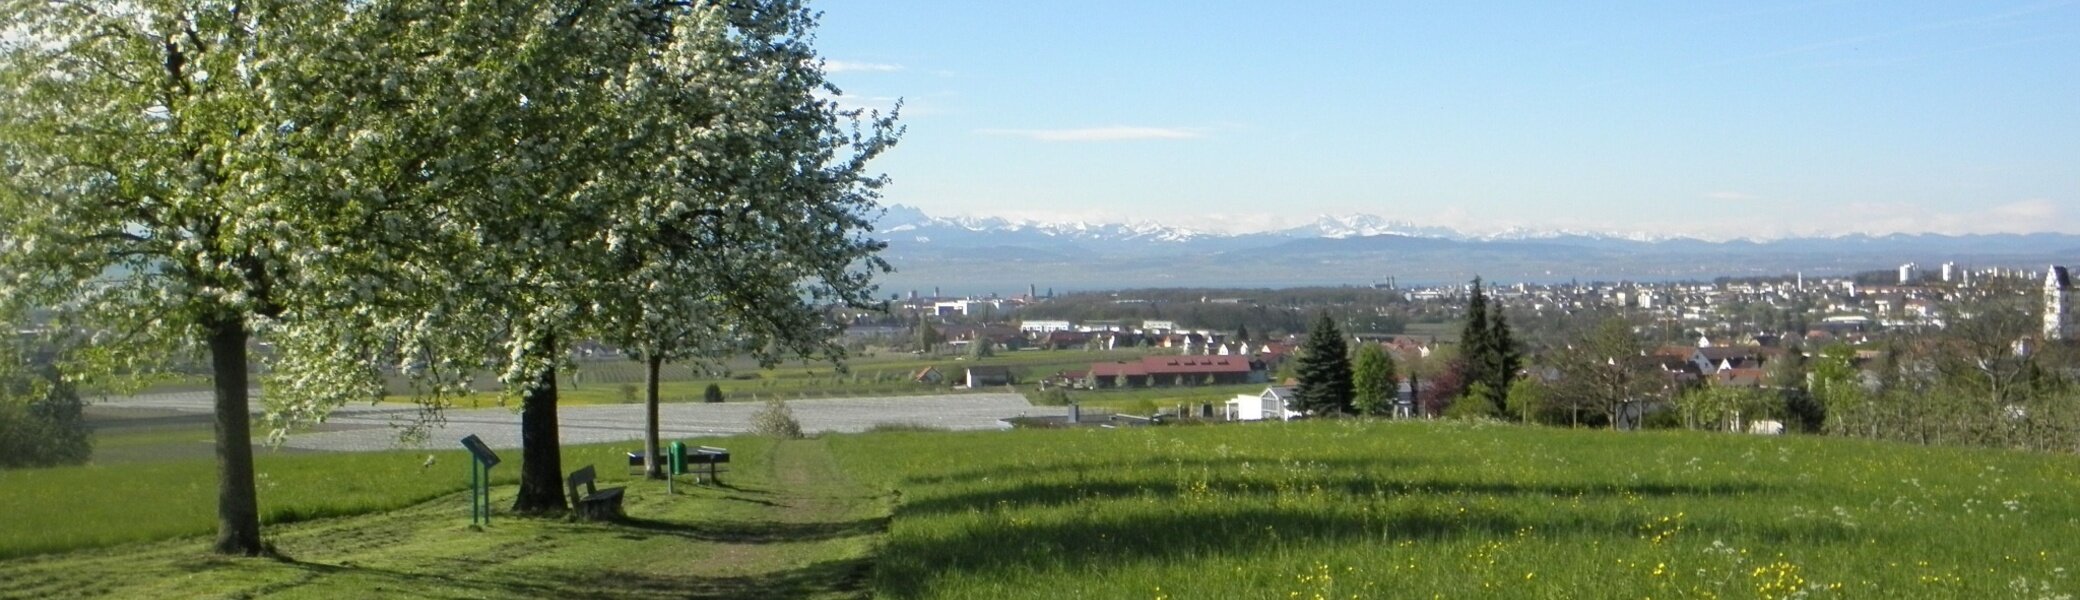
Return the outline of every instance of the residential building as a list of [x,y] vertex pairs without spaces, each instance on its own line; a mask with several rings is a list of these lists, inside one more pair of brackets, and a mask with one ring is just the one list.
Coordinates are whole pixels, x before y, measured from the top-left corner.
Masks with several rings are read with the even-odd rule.
[[1298,417],[1302,414],[1289,408],[1295,395],[1295,389],[1291,387],[1269,387],[1259,394],[1239,394],[1226,403],[1226,410],[1229,420],[1244,421],[1267,420],[1290,420]]

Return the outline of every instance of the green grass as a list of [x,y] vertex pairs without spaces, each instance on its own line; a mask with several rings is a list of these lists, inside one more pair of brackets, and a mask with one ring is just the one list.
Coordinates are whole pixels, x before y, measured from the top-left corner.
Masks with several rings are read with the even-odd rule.
[[[210,446],[193,438],[193,430],[171,429],[113,437],[117,445],[98,447],[96,463],[89,466],[0,471],[0,515],[0,558],[187,536],[214,531],[215,468],[209,454],[154,461],[101,457],[102,453],[138,448],[163,448],[166,443]],[[402,508],[467,488],[466,454],[459,450],[321,454],[257,451],[255,469],[263,523],[273,524]],[[622,478],[626,444],[566,447],[565,465],[599,464],[603,482]],[[517,459],[493,470],[494,481],[508,484],[517,480]],[[436,457],[433,467],[422,466],[428,454]]]
[[[469,527],[464,495],[451,492],[432,501],[360,516],[269,526],[264,533],[282,559],[231,559],[205,554],[207,539],[194,537],[0,561],[0,598],[99,597],[143,598],[250,597],[313,598],[556,598],[591,597],[820,598],[858,597],[865,586],[872,541],[886,523],[887,499],[853,484],[837,469],[820,441],[787,442],[777,447],[768,440],[741,438],[727,441],[736,461],[723,486],[679,484],[672,495],[661,482],[628,482],[625,505],[629,520],[621,523],[579,523],[566,520],[496,516],[488,528]],[[500,511],[512,501],[515,487],[493,488],[493,506]]]
[[[1456,423],[1352,420],[1186,427],[955,433],[894,431],[780,443],[747,437],[721,442],[736,454],[726,488],[683,486],[671,497],[655,482],[632,482],[628,525],[599,525],[504,517],[486,532],[466,528],[459,454],[443,451],[435,469],[420,471],[424,453],[264,455],[262,501],[271,516],[267,535],[294,561],[230,560],[205,556],[212,476],[207,460],[0,473],[9,518],[0,522],[0,596],[99,595],[132,597],[287,596],[544,597],[599,596],[982,598],[1267,598],[1477,597],[1926,598],[2060,597],[2078,592],[2080,457],[1827,439],[1678,432],[1619,433]],[[618,465],[619,446],[567,448],[565,465]],[[495,507],[511,503],[510,485],[496,489]],[[609,483],[626,476],[617,468],[601,469]]]
[[902,493],[874,578],[878,595],[893,598],[1679,597],[1734,598],[1840,597],[1982,598],[2071,594],[2080,588],[2080,550],[2071,533],[2080,530],[2080,458],[1961,449],[1923,448],[1835,439],[1672,433],[1624,434],[1443,423],[1385,423],[1349,421],[1205,427],[1020,431],[1012,434],[894,434],[833,440],[850,469]]

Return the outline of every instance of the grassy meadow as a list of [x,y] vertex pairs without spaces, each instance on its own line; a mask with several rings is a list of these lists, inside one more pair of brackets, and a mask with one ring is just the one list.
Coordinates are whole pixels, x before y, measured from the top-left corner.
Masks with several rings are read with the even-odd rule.
[[[1071,390],[1067,392],[1071,400],[1086,408],[1107,409],[1128,414],[1145,415],[1160,410],[1174,410],[1183,405],[1188,411],[1196,410],[1201,403],[1212,403],[1217,411],[1239,393],[1254,395],[1263,391],[1268,383],[1249,384],[1086,390]],[[1042,403],[1042,393],[1028,386],[1021,386],[1020,390],[1037,404]]]
[[[96,462],[86,466],[0,471],[0,513],[0,558],[202,534],[215,531],[215,465],[208,450],[209,432],[190,429],[161,429],[99,437]],[[458,447],[454,450],[333,453],[256,452],[255,474],[264,525],[403,508],[467,489],[467,454]],[[624,448],[612,445],[566,447],[565,465],[599,464],[602,482],[623,479]],[[517,483],[517,450],[502,453],[509,461],[492,470],[494,484]],[[181,458],[156,458],[147,454],[131,455],[132,448],[185,456]],[[467,504],[455,499],[456,514],[467,515]]]
[[[1352,420],[1207,426],[954,433],[894,431],[782,442],[747,437],[718,442],[736,453],[725,487],[682,485],[672,496],[657,482],[625,480],[616,446],[566,448],[566,467],[599,464],[606,484],[630,485],[629,523],[593,524],[502,516],[486,531],[467,527],[460,452],[435,451],[435,467],[422,468],[426,453],[262,454],[262,501],[281,560],[228,560],[205,555],[213,476],[208,458],[1,473],[0,598],[64,596],[185,597],[484,597],[1287,598],[1470,597],[1545,598],[2062,598],[2080,592],[2073,565],[2080,564],[2080,457],[1904,445],[1801,436],[1770,437],[1688,432],[1615,433],[1484,424]],[[500,467],[494,507],[508,506],[517,464]]]
[[1675,432],[1630,434],[1439,423],[1330,422],[1205,427],[1022,431],[1015,434],[900,434],[835,438],[832,446],[854,472],[901,495],[875,574],[875,590],[890,598],[1202,598],[1547,597],[1704,598],[1883,597],[1943,598],[2058,597],[2080,590],[2080,547],[2072,537],[2080,528],[2080,458],[1799,437],[1759,437]]
[[[671,494],[662,482],[626,481],[626,522],[586,523],[563,519],[496,516],[488,527],[469,526],[464,493],[451,492],[420,503],[399,492],[353,516],[270,525],[264,535],[280,557],[244,559],[209,556],[206,537],[191,537],[0,560],[0,598],[116,597],[123,598],[858,598],[866,583],[872,544],[885,522],[887,500],[847,482],[818,441],[791,442],[777,448],[769,439],[729,440],[737,466],[722,485],[692,485],[682,480]],[[494,487],[492,505],[500,512],[513,501],[515,486]],[[82,528],[85,517],[48,522]],[[263,491],[262,502],[308,502],[310,498],[273,500]],[[335,455],[337,467],[360,466]],[[565,459],[586,459],[585,449]],[[460,472],[442,478],[459,483]],[[319,492],[325,484],[304,482]]]

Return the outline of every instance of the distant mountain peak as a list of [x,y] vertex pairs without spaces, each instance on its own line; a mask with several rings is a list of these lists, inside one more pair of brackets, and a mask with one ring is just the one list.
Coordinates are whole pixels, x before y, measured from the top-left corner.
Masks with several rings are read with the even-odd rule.
[[1395,235],[1450,239],[1463,239],[1465,234],[1449,228],[1427,226],[1365,214],[1354,214],[1342,216],[1323,215],[1311,224],[1278,232],[1283,235],[1302,238],[1311,237],[1332,238],[1367,237],[1381,235]]

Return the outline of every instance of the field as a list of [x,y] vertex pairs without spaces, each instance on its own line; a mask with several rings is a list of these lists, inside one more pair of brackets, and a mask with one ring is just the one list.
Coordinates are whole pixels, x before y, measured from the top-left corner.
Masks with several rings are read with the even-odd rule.
[[[1086,408],[1108,409],[1128,414],[1145,415],[1160,410],[1175,410],[1182,407],[1190,411],[1205,403],[1214,404],[1216,411],[1237,394],[1256,394],[1265,390],[1267,383],[1250,384],[1087,390],[1072,390],[1068,392],[1070,399]],[[1037,404],[1042,403],[1042,394],[1029,387],[1021,386],[1021,391]]]
[[874,576],[877,592],[893,598],[1232,597],[1695,597],[1712,598],[1899,597],[1931,598],[2060,597],[2080,588],[2070,568],[2080,560],[2071,532],[2080,531],[2080,459],[1971,450],[1928,449],[1834,439],[1671,433],[1625,434],[1430,423],[1325,423],[1022,432],[1017,435],[890,435],[832,440],[850,468],[902,494]]
[[[573,597],[788,598],[855,597],[866,583],[872,541],[885,523],[886,502],[840,477],[818,440],[775,447],[770,441],[742,439],[728,442],[741,466],[726,475],[725,487],[682,484],[671,494],[661,482],[628,482],[626,508],[632,519],[618,524],[573,523],[562,519],[495,517],[490,527],[470,527],[463,493],[438,494],[432,501],[376,510],[363,515],[269,526],[267,535],[279,558],[229,559],[203,554],[201,537],[8,559],[0,564],[0,598],[103,597],[136,598],[242,597],[331,598],[566,598]],[[311,492],[287,498],[262,495],[262,502],[309,503],[319,491],[340,489],[323,481],[302,481]],[[501,509],[513,500],[513,486],[493,488],[493,506]],[[80,527],[85,516],[51,522]],[[190,499],[176,496],[165,501],[207,507]],[[439,479],[460,485],[460,472]],[[582,449],[565,460],[588,458]],[[601,469],[602,478],[620,469]]]
[[[466,527],[460,463],[446,451],[422,471],[423,454],[265,455],[262,501],[275,523],[267,533],[290,560],[225,560],[204,556],[210,474],[205,460],[0,473],[9,518],[1,542],[0,595],[239,596],[511,596],[1014,598],[1692,597],[1709,598],[2059,598],[2080,592],[2072,565],[2079,564],[2080,458],[1805,437],[1763,437],[1684,432],[1620,433],[1437,422],[1327,421],[1184,427],[959,433],[883,432],[778,443],[744,437],[724,442],[739,454],[727,488],[686,486],[670,496],[656,482],[632,482],[629,524],[591,525],[503,516],[486,532]],[[612,464],[616,448],[567,448],[565,465]],[[493,491],[501,510],[513,492],[507,484]]]

